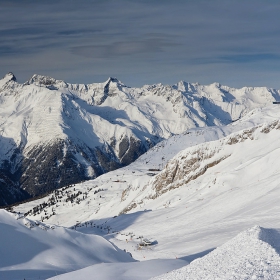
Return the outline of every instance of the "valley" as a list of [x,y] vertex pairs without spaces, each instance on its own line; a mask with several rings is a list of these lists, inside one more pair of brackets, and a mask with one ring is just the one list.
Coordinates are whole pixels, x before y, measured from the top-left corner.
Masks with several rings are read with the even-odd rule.
[[[251,104],[240,111],[236,111],[237,101],[221,101],[223,105],[209,114],[220,112],[220,116],[226,116],[231,112],[231,119],[215,118],[215,125],[206,118],[199,124],[192,123],[194,119],[182,116],[181,126],[173,126],[172,114],[177,114],[171,106],[167,119],[163,119],[165,102],[160,105],[151,101],[163,96],[149,96],[149,102],[143,103],[140,112],[153,108],[155,114],[133,120],[136,104],[129,114],[128,106],[125,110],[130,117],[125,125],[120,125],[114,130],[114,137],[119,140],[110,146],[102,133],[112,133],[112,125],[101,126],[99,134],[92,134],[98,131],[92,120],[98,120],[104,124],[115,114],[113,109],[100,106],[100,102],[116,102],[119,96],[103,96],[96,104],[81,103],[87,111],[78,108],[79,116],[74,109],[67,128],[63,118],[55,121],[60,123],[57,132],[64,139],[56,149],[62,156],[52,157],[55,153],[45,147],[38,152],[36,143],[53,140],[53,135],[35,128],[31,120],[25,137],[19,142],[14,136],[14,143],[24,143],[18,149],[35,163],[29,164],[24,174],[28,174],[27,170],[34,168],[44,176],[60,171],[61,184],[54,186],[46,181],[47,194],[40,198],[8,207],[0,211],[1,241],[11,234],[12,238],[24,243],[31,247],[34,242],[39,242],[38,250],[32,249],[23,259],[17,259],[10,255],[6,262],[1,258],[0,276],[6,279],[18,279],[26,272],[26,279],[38,279],[42,277],[53,279],[89,279],[93,275],[98,279],[151,279],[202,279],[207,274],[212,279],[221,275],[227,279],[241,279],[247,275],[268,279],[265,275],[273,275],[273,279],[279,279],[279,221],[280,170],[277,162],[280,155],[280,108],[271,102],[277,91],[258,89],[245,90],[243,104]],[[107,155],[111,153],[111,168],[105,169],[105,161],[91,161],[89,155],[99,145],[107,145]],[[140,152],[133,159],[123,138],[125,134],[137,137],[146,148]],[[16,166],[20,166],[26,159],[13,157],[14,167],[8,158],[16,149],[7,150],[3,157],[16,174]],[[54,91],[64,83],[54,80],[42,81],[53,89],[46,89],[40,78],[43,91]],[[1,256],[5,256],[5,251],[14,252],[20,248],[9,241],[1,250]],[[76,170],[88,176],[74,182],[61,174],[75,175]],[[215,90],[210,97],[222,95],[225,100],[227,94],[216,84],[208,87]],[[37,186],[40,177],[29,177],[34,185],[19,185],[27,192]],[[187,100],[186,85],[183,92],[182,83],[172,87]],[[233,275],[229,260],[223,257],[228,251],[232,257],[235,278],[229,278]],[[85,129],[81,121],[82,115],[83,121],[90,117],[91,129]],[[143,141],[147,135],[156,140],[148,147]],[[157,126],[143,123],[157,115]],[[50,264],[49,260],[57,253],[60,258]],[[3,125],[7,137],[11,126]],[[103,166],[102,172],[96,174],[97,166]],[[207,267],[207,273],[203,275],[201,267]],[[133,92],[138,90],[129,88],[122,91]],[[258,100],[254,98],[253,91],[258,92]],[[56,160],[56,169],[49,163]],[[36,132],[39,142],[31,135]],[[103,90],[104,85],[93,86]],[[123,161],[125,155],[129,157],[129,161]],[[110,79],[110,84],[119,82]],[[192,93],[195,99],[199,93]],[[123,99],[118,106],[124,106]],[[143,241],[150,243],[143,247]],[[118,121],[125,119],[123,114]],[[208,104],[203,96],[204,104]],[[246,251],[245,257],[241,254]]]

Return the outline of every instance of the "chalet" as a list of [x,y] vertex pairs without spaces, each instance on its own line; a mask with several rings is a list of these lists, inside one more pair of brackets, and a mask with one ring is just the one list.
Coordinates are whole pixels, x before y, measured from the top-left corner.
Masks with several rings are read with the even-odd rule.
[[140,247],[153,245],[151,244],[153,243],[149,240],[145,238],[138,244],[139,246]]

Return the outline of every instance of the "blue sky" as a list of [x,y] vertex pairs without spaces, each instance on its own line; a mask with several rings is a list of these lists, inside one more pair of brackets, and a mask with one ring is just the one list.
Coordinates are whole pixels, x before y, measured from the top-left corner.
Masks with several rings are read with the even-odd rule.
[[103,82],[110,76],[116,77],[129,86],[137,86],[156,83],[173,84],[181,80],[203,84],[215,82],[234,87],[251,86],[266,86],[280,89],[280,1],[276,0],[134,0],[50,0],[46,1],[30,0],[0,0],[0,76],[4,76],[9,71],[13,72],[20,82],[24,82],[35,73],[49,76],[74,83],[82,83]]

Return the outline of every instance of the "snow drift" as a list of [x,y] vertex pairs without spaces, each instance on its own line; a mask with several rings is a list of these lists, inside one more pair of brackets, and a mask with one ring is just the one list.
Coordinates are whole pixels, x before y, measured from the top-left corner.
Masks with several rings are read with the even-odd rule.
[[1,242],[0,251],[0,279],[10,279],[14,280],[19,279],[39,278],[43,279],[57,274],[75,270],[91,265],[100,263],[117,262],[129,262],[133,261],[131,256],[117,248],[100,236],[91,235],[87,235],[57,226],[48,225],[35,221],[28,220],[21,215],[20,216],[9,213],[4,210],[0,210],[0,238]]
[[207,279],[211,280],[218,279],[280,279],[280,235],[279,230],[273,229],[267,229],[256,226],[239,234],[234,238],[202,258],[197,259],[187,266],[175,271],[153,278],[153,280],[180,280],[187,279],[192,280]]

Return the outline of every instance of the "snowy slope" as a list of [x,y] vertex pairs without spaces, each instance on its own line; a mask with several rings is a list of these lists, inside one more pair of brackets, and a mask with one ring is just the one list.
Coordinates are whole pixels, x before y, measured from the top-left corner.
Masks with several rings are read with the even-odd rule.
[[[278,162],[280,155],[280,113],[278,105],[254,110],[239,120],[227,126],[189,129],[186,133],[171,138],[158,144],[129,166],[110,172],[90,181],[60,190],[42,199],[17,206],[15,210],[24,213],[28,212],[28,218],[41,220],[74,228],[78,231],[89,234],[99,234],[119,247],[131,253],[134,259],[142,261],[157,259],[176,260],[183,260],[189,262],[206,255],[232,238],[242,231],[257,224],[269,228],[280,228],[280,221],[279,217],[280,173]],[[124,264],[119,275],[124,275],[140,271]],[[141,238],[148,238],[152,243],[151,247],[137,249]],[[250,246],[252,250],[248,252],[249,259],[257,255],[262,246],[256,247]],[[109,276],[117,268],[113,265],[101,275],[110,280]],[[80,273],[83,277],[92,271],[97,271],[97,267],[90,267]],[[259,244],[259,241],[253,241],[248,237],[247,244]],[[260,239],[277,248],[278,238],[273,244],[266,240]],[[258,263],[254,262],[252,269],[258,271]],[[268,266],[272,274],[276,272],[274,266]],[[274,257],[270,248],[268,253]],[[229,273],[226,268],[223,273]],[[264,232],[256,228],[257,232]],[[237,271],[239,263],[236,263]]]
[[202,258],[196,260],[189,265],[185,267],[154,278],[152,280],[179,280],[188,279],[190,280],[207,279],[211,280],[218,279],[280,279],[280,237],[279,230],[273,229],[267,229],[256,226],[239,234],[234,238]]
[[179,280],[187,279],[191,280],[207,279],[211,280],[218,279],[280,279],[280,257],[279,252],[280,237],[279,230],[273,229],[267,229],[256,226],[239,234],[234,238],[213,251],[204,257],[196,260],[187,266],[160,276],[153,278],[155,280]]
[[[230,125],[221,127],[211,127],[191,129],[185,133],[180,135],[174,136],[167,140],[163,141],[150,150],[129,166],[101,176],[95,180],[86,182],[80,185],[76,185],[74,190],[71,188],[60,191],[60,196],[66,196],[76,195],[81,191],[81,195],[77,197],[81,204],[76,204],[75,201],[56,205],[56,212],[64,211],[68,212],[70,208],[74,215],[78,215],[74,220],[80,220],[80,212],[75,210],[85,206],[92,211],[84,214],[86,215],[98,218],[102,218],[107,216],[107,208],[109,206],[113,216],[117,215],[130,205],[139,194],[144,195],[143,188],[150,181],[154,181],[153,176],[159,173],[156,169],[161,169],[178,153],[187,148],[203,143],[216,140],[238,131],[246,129],[250,129],[264,123],[269,123],[280,117],[279,111],[277,106],[271,106],[263,109],[257,109],[251,112],[239,121],[235,122]],[[38,204],[37,200],[23,205],[23,210],[20,206],[16,208],[20,211],[31,208]],[[54,195],[52,194],[46,198],[38,201],[47,201]],[[68,220],[67,226],[73,225],[72,220]],[[35,218],[40,219],[43,215],[39,213]],[[103,205],[107,204],[107,207],[101,207],[99,204]],[[81,196],[88,197],[83,200]],[[48,209],[52,208],[51,204]],[[57,217],[51,217],[50,222],[53,218]]]
[[[197,259],[189,265],[174,271],[170,271],[170,260],[165,260],[166,265],[165,269],[170,272],[151,279],[155,280],[181,280],[185,279],[194,280],[206,279],[210,280],[221,279],[280,279],[280,257],[279,253],[280,243],[280,237],[279,230],[273,229],[267,229],[256,226],[243,232],[205,256]],[[103,264],[88,267],[84,269],[51,278],[52,279],[70,279],[85,280],[92,279],[92,275],[101,280],[106,279],[118,279],[122,280],[129,279],[148,279],[153,273],[160,273],[157,263],[165,261],[162,260],[154,260],[150,261],[144,261],[139,263],[121,264]],[[173,260],[174,264],[182,262],[179,260]]]
[[173,135],[186,132],[189,128],[228,124],[238,119],[252,109],[262,107],[280,98],[277,90],[265,88],[251,88],[233,89],[216,83],[206,86],[182,82],[172,86],[154,85],[147,85],[140,88],[131,88],[114,78],[110,78],[103,83],[97,83],[85,85],[79,84],[71,84],[48,77],[35,75],[23,84],[18,84],[13,74],[9,73],[0,82],[0,183],[5,192],[0,194],[0,204],[4,205],[27,197],[42,194],[57,188],[90,179],[130,163],[161,140],[166,139]]
[[59,274],[79,269],[93,264],[119,262],[130,262],[134,260],[126,253],[115,247],[103,238],[99,236],[91,235],[87,235],[60,227],[54,226],[50,226],[37,222],[33,222],[23,217],[17,216],[0,209],[0,238],[1,242],[0,251],[0,279],[44,279]]
[[107,263],[99,264],[87,267],[86,268],[64,274],[50,278],[49,280],[70,280],[68,279],[83,280],[95,279],[102,280],[108,280],[112,279],[117,280],[145,280],[157,275],[170,271],[183,266],[187,264],[187,261],[182,260],[155,259],[157,260],[152,260],[140,262],[120,263]]

